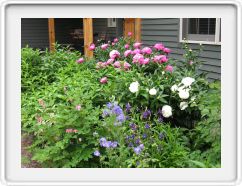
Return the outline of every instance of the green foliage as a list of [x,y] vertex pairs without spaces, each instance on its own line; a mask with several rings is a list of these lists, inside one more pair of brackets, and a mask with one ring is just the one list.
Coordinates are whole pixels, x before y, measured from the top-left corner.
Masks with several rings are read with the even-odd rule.
[[[149,64],[132,63],[132,55],[124,56],[125,49],[124,45],[129,43],[129,49],[134,50],[134,41],[129,38],[120,38],[118,42],[104,50],[99,45],[95,49],[93,59],[87,59],[83,56],[84,62],[80,63],[75,62],[82,56],[79,52],[56,45],[56,51],[51,53],[47,50],[43,52],[29,48],[22,48],[22,77],[21,81],[22,85],[21,101],[22,115],[22,130],[33,137],[33,143],[28,148],[33,155],[32,160],[36,161],[43,167],[64,167],[68,168],[93,167],[115,168],[120,167],[156,168],[177,167],[220,167],[221,148],[220,139],[220,125],[221,121],[220,112],[220,85],[216,83],[209,83],[203,76],[196,73],[197,67],[200,63],[198,60],[196,51],[190,50],[187,43],[184,47],[186,55],[184,55],[185,61],[180,65],[170,58],[164,62],[155,62],[154,58],[160,55],[167,57],[167,53],[161,50],[153,50],[151,54],[143,54],[144,58],[149,58]],[[112,64],[101,66],[109,59],[111,50],[118,50],[121,54]],[[171,107],[171,115],[165,117],[162,109],[165,104]],[[134,82],[138,82],[138,91],[131,92],[130,86]],[[181,91],[189,91],[189,95],[186,99],[180,95]],[[194,81],[187,85],[184,81],[185,76]],[[112,108],[108,108],[107,103],[114,104],[119,113]],[[115,61],[120,63],[120,68],[114,68]],[[173,66],[172,72],[166,69],[169,64]],[[100,81],[103,77],[107,77],[107,82],[101,83]],[[107,142],[105,146],[99,141],[104,138]],[[124,66],[125,62],[131,64],[127,70]],[[172,85],[177,85],[178,90],[172,90]],[[182,101],[186,103],[187,107],[181,108]],[[156,93],[152,95],[149,90],[155,89]],[[116,146],[110,146],[113,142],[117,142]],[[192,59],[193,63],[189,64]],[[95,156],[94,152],[98,152]]]

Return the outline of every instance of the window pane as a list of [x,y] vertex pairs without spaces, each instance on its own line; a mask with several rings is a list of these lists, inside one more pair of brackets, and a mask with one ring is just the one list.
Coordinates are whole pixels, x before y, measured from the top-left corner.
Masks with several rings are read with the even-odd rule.
[[189,18],[188,29],[188,34],[194,34],[209,35],[213,35],[215,34],[215,30],[216,20],[215,18]]
[[198,19],[194,18],[190,18],[188,23],[189,25],[189,29],[188,30],[189,34],[198,34]]

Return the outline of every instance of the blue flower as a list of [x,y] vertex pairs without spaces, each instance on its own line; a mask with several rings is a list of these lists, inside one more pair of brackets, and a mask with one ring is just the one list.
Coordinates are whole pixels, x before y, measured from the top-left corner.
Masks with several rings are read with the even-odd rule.
[[146,139],[147,138],[147,134],[145,133],[142,135],[143,139]]
[[132,130],[136,130],[137,129],[137,125],[136,125],[133,123],[132,123],[129,125]]
[[128,114],[131,110],[131,106],[128,102],[126,105],[126,111]]
[[139,147],[134,147],[134,152],[138,155],[141,153],[142,149],[138,146]]
[[118,143],[119,142],[115,141],[111,143],[111,147],[114,148],[116,148],[118,144]]
[[163,140],[164,136],[161,132],[159,135],[159,139],[162,140]]
[[134,146],[132,142],[131,141],[128,145],[128,147],[133,147]]
[[146,119],[150,117],[151,116],[151,112],[148,108],[144,113],[143,111],[143,118]]
[[140,144],[140,139],[138,137],[135,142],[136,144]]
[[95,157],[96,156],[99,157],[100,156],[100,152],[97,150],[93,153]]
[[122,123],[123,122],[125,121],[125,116],[122,114],[121,114],[117,116],[116,120]]
[[100,146],[104,147],[104,146],[106,142],[106,138],[102,137],[101,139],[100,137],[99,143],[100,141]]
[[159,116],[158,121],[160,123],[164,122],[163,121],[163,116]]
[[141,149],[142,151],[144,149],[144,145],[142,144],[139,145],[139,146]]
[[146,122],[145,127],[146,129],[150,129],[150,125],[147,123]]
[[118,115],[123,114],[123,112],[120,106],[116,105],[115,105],[112,110],[112,112],[118,116]]
[[113,107],[113,103],[110,102],[109,101],[106,105],[108,109],[111,109]]
[[109,116],[110,115],[110,111],[106,109],[104,109],[103,112],[102,116],[105,117]]

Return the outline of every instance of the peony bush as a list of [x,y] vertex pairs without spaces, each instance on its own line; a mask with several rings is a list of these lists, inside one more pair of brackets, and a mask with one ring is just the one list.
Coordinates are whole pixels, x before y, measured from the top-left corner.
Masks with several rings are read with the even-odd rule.
[[[178,62],[170,57],[171,50],[160,42],[152,46],[145,46],[141,43],[132,40],[130,32],[127,38],[115,38],[112,42],[92,44],[88,48],[94,52],[94,57],[90,59],[84,57],[78,52],[57,45],[55,53],[41,52],[28,48],[22,49],[22,132],[32,136],[32,143],[28,148],[32,155],[32,160],[36,161],[43,167],[63,167],[132,168],[205,167],[220,167],[220,87],[218,82],[212,83],[208,82],[203,74],[196,73],[200,64],[197,51],[191,51],[185,42],[184,46],[185,52],[183,62]],[[206,102],[206,97],[210,98],[215,102]],[[209,135],[210,130],[215,131]]]

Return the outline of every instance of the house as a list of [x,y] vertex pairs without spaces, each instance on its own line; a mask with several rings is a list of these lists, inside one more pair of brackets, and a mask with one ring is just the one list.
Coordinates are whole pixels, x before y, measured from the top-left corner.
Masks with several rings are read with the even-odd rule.
[[145,45],[150,46],[158,42],[164,43],[164,45],[172,50],[171,57],[181,61],[183,53],[181,47],[185,37],[189,42],[192,49],[197,49],[201,43],[203,46],[203,50],[200,55],[200,59],[204,64],[200,69],[200,71],[208,73],[208,78],[211,80],[219,80],[221,75],[221,24],[219,18],[141,18],[127,18],[123,19],[119,18],[86,18],[82,19],[78,18],[57,18],[53,19],[41,18],[23,18],[21,21],[22,47],[29,45],[30,47],[43,49],[52,47],[51,43],[54,41],[64,45],[69,45],[85,53],[85,55],[93,55],[86,49],[91,42],[95,42],[98,38],[107,41],[119,36],[126,35],[128,31],[134,32],[134,38],[141,41]]

